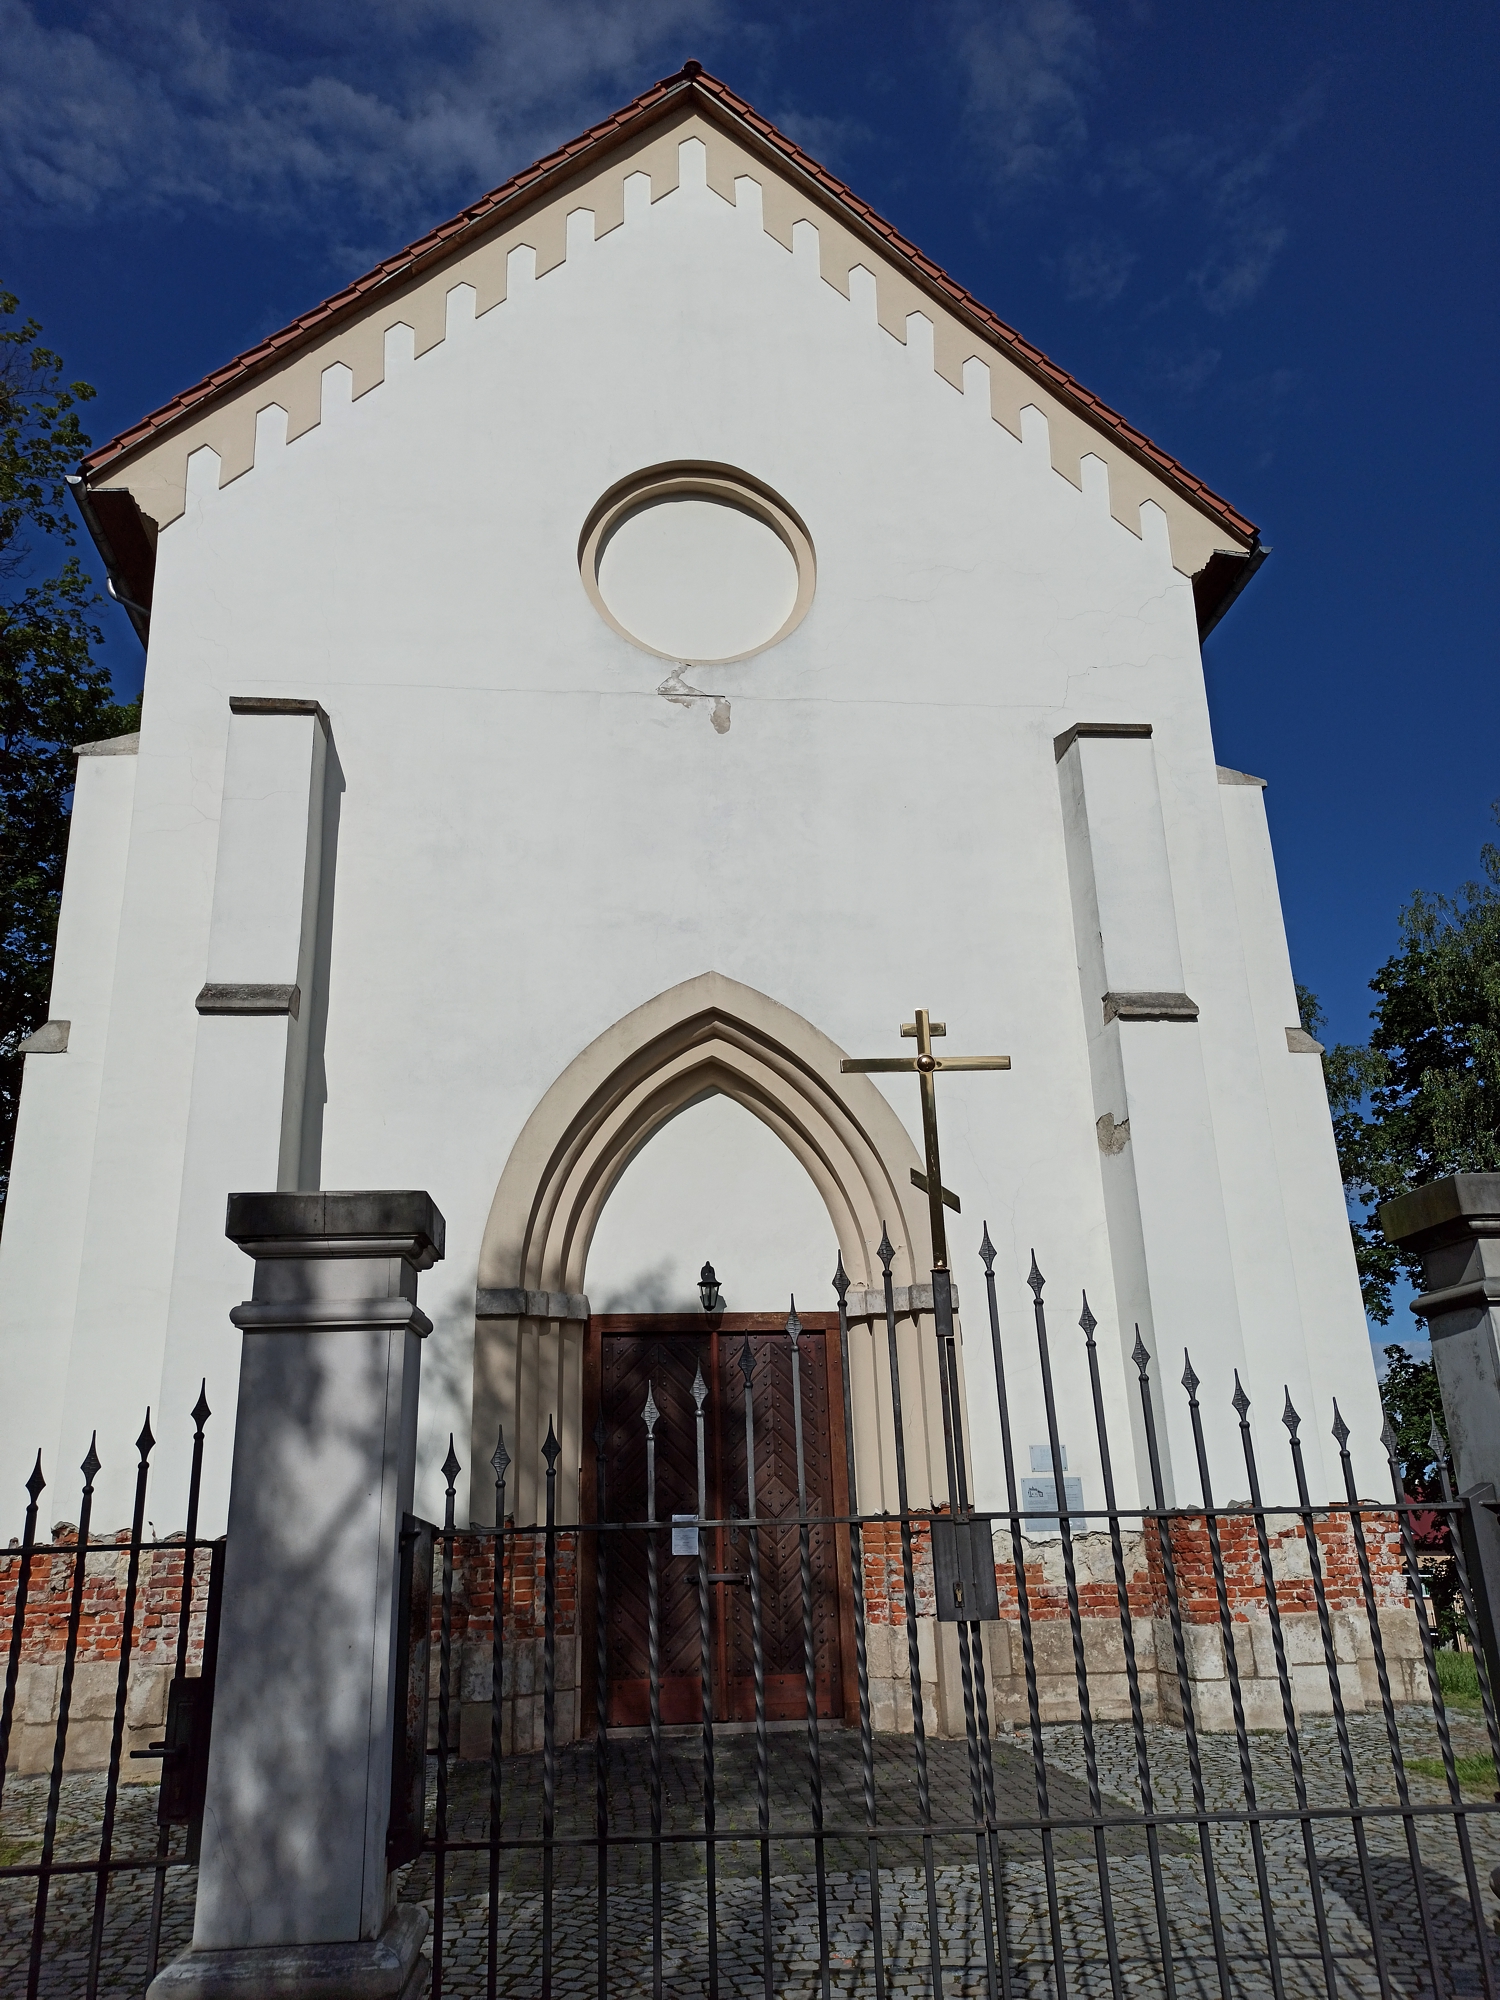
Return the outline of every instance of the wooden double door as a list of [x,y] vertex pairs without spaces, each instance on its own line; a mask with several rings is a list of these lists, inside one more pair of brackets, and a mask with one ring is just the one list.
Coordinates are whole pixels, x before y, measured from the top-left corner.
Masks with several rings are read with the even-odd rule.
[[[691,1524],[679,1519],[681,1554],[672,1551],[671,1517],[698,1517],[698,1456],[693,1381],[700,1366],[705,1383],[706,1520],[724,1524],[709,1530],[710,1667],[716,1720],[750,1721],[755,1711],[749,1533],[740,1523],[747,1517],[747,1448],[741,1356],[747,1336],[755,1359],[752,1380],[762,1637],[768,1719],[797,1720],[806,1714],[795,1420],[790,1349],[783,1315],[597,1316],[591,1321],[585,1359],[584,1518],[642,1524],[647,1513],[646,1405],[648,1388],[660,1413],[655,1429],[659,1631],[662,1720],[669,1724],[701,1721],[701,1640],[698,1566]],[[607,1719],[612,1726],[642,1724],[649,1716],[648,1537],[635,1531],[599,1537],[607,1567]],[[808,1516],[847,1514],[843,1403],[836,1316],[810,1314],[800,1344],[803,1447]],[[844,1714],[849,1604],[848,1540],[846,1531],[825,1525],[810,1529],[813,1647],[818,1713],[829,1718]],[[598,1698],[594,1578],[583,1578],[585,1686],[590,1709]],[[603,1417],[602,1465],[596,1467],[591,1438]]]

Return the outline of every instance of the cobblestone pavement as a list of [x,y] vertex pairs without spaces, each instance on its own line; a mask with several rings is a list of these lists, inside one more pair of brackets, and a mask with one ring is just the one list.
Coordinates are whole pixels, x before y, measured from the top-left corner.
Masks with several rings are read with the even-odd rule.
[[[96,1882],[92,1874],[56,1877],[50,1884],[39,1995],[45,2000],[80,2000],[85,1991]],[[100,1993],[121,2000],[143,1994],[146,1982],[146,1950],[155,1871],[113,1871],[106,1912]],[[0,1996],[14,2000],[25,1994],[37,1887],[36,1877],[0,1877]],[[0,1866],[32,1863],[39,1857],[46,1810],[48,1779],[11,1777],[6,1780],[0,1831]],[[97,1860],[105,1787],[103,1773],[66,1777],[61,1798],[56,1855],[57,1860]],[[157,1787],[153,1784],[120,1787],[112,1852],[116,1859],[155,1857]],[[197,1870],[176,1865],[166,1870],[159,1961],[165,1964],[187,1947],[191,1932]],[[182,1829],[174,1829],[174,1853],[181,1853]]]
[[[1373,1896],[1394,2000],[1433,1994],[1401,1822],[1370,1820],[1368,1893],[1348,1822],[1317,1822],[1319,1873],[1340,2000],[1374,2000],[1380,1989],[1367,1910]],[[1057,2000],[1057,1983],[1028,1737],[1000,1737],[994,1754],[999,1817],[1023,1823],[1002,1833],[1007,1952],[1016,2000]],[[790,2000],[817,1994],[818,1927],[810,1844],[775,1832],[808,1821],[806,1742],[800,1731],[772,1737],[770,1922],[773,1992]],[[882,1838],[878,1882],[882,1957],[891,2000],[931,1994],[927,1879],[919,1837]],[[1092,2000],[1112,1992],[1092,1834],[1076,1827],[1055,1835],[1054,1867],[1067,1994]],[[972,1835],[936,1838],[933,1876],[945,1994],[960,2000],[987,1993],[985,1942]],[[1190,1826],[1164,1828],[1161,1846],[1176,1992],[1186,2000],[1217,2000],[1219,1989],[1197,1831]],[[1265,1842],[1284,1992],[1290,2000],[1327,1996],[1299,1824],[1267,1822]],[[1107,1857],[1122,1992],[1140,2000],[1165,1992],[1149,1865],[1140,1828],[1111,1831]],[[1272,2000],[1274,1990],[1247,1829],[1230,1825],[1211,1834],[1233,2000]],[[1484,1989],[1452,1818],[1422,1823],[1419,1842],[1444,1996],[1478,1996]],[[832,1992],[874,1994],[874,1942],[865,1841],[828,1840],[825,1851]],[[702,1844],[688,1839],[662,1850],[664,1989],[674,1996],[704,1993],[707,1944],[705,1865]],[[762,1921],[757,1840],[720,1847],[717,1909],[721,1988],[728,1995],[762,1992]],[[621,2000],[651,1991],[650,1849],[644,1842],[611,1851],[608,1992]],[[556,1852],[553,1987],[558,1997],[597,1992],[595,1852],[586,1843]],[[529,2000],[539,1991],[543,1907],[538,1855],[514,1848],[503,1856],[499,1911],[500,1992]],[[445,1995],[482,1994],[487,1942],[486,1855],[450,1856],[445,1893]],[[94,1880],[78,1875],[52,1884],[40,1994],[54,2000],[83,1995]],[[117,1874],[108,1901],[101,1994],[139,2000],[153,1877],[146,1872]],[[24,1994],[36,1882],[0,1877],[0,1997]],[[648,1745],[634,1738],[612,1746],[611,1825],[617,1833],[650,1832]],[[663,1816],[667,1831],[701,1828],[699,1744],[691,1734],[664,1743]],[[727,1735],[716,1745],[720,1827],[755,1828],[754,1740]],[[848,1826],[864,1818],[856,1735],[833,1728],[823,1736],[826,1819]],[[0,1865],[35,1857],[45,1808],[45,1779],[10,1779],[5,1789]],[[911,1738],[877,1739],[877,1796],[882,1825],[916,1821],[916,1789]],[[1082,1741],[1074,1726],[1045,1731],[1053,1814],[1064,1819],[1086,1812]],[[595,1804],[592,1749],[558,1752],[558,1834],[591,1836]],[[83,1860],[96,1851],[103,1778],[66,1780],[58,1855]],[[1343,1809],[1346,1799],[1332,1722],[1312,1719],[1302,1728],[1312,1805]],[[1159,1811],[1193,1810],[1183,1736],[1164,1726],[1148,1732]],[[1131,1730],[1113,1723],[1097,1729],[1101,1780],[1114,1810],[1139,1811]],[[1384,1731],[1378,1716],[1349,1724],[1362,1801],[1396,1803]],[[541,1758],[506,1760],[504,1836],[519,1840],[540,1829]],[[934,1818],[968,1819],[970,1781],[964,1744],[930,1745]],[[449,1807],[452,1838],[484,1838],[488,1814],[485,1766],[455,1766]],[[1209,1810],[1242,1810],[1245,1797],[1233,1738],[1201,1739]],[[121,1791],[115,1853],[141,1857],[154,1851],[156,1788],[135,1785]],[[1284,1739],[1269,1733],[1250,1739],[1261,1807],[1294,1806]],[[189,1938],[196,1871],[176,1867],[167,1873],[161,1961],[180,1953]],[[1489,1870],[1500,1862],[1500,1816],[1481,1813],[1467,1820],[1487,1910]],[[1408,1755],[1437,1756],[1430,1718],[1414,1709],[1402,1717]],[[401,1897],[433,1907],[432,1861],[427,1857],[403,1873]],[[1466,1716],[1453,1720],[1458,1754],[1483,1752],[1483,1725]],[[1446,1804],[1443,1783],[1413,1774],[1417,1803]]]
[[[1433,1987],[1402,1823],[1368,1822],[1368,1895],[1349,1822],[1315,1822],[1319,1885],[1339,1998],[1381,1994],[1367,1907],[1373,1895],[1391,1994],[1400,2000],[1432,1995]],[[1327,1983],[1298,1820],[1267,1823],[1264,1837],[1275,1943],[1287,2000],[1326,2000]],[[1007,1952],[1016,2000],[1053,2000],[1059,1994],[1040,1836],[1026,1824],[1002,1833]],[[1092,1834],[1074,1827],[1054,1836],[1054,1866],[1066,1992],[1091,1999],[1113,1992]],[[1424,1884],[1445,1999],[1483,1993],[1479,1949],[1452,1818],[1418,1823]],[[880,1843],[880,1926],[888,1990],[895,2000],[933,1991],[921,1841],[897,1835]],[[1197,1828],[1163,1828],[1162,1867],[1176,1993],[1189,2000],[1221,1993]],[[1229,1825],[1209,1836],[1233,2000],[1275,1999],[1248,1829]],[[1144,1998],[1165,1992],[1153,1885],[1142,1832],[1123,1828],[1107,1838],[1120,1991]],[[770,1917],[774,1993],[790,2000],[819,1992],[816,1900],[807,1844],[772,1837]],[[960,2000],[989,1991],[973,1841],[948,1836],[933,1843],[944,1993]],[[834,1993],[874,1993],[874,1939],[865,1844],[827,1842],[830,1963]],[[707,1915],[703,1847],[686,1842],[663,1851],[664,1988],[675,1996],[706,1991]],[[721,1986],[728,1993],[760,1993],[763,1979],[758,1844],[721,1847],[717,1912]],[[555,1864],[553,1984],[560,1997],[597,1991],[597,1905],[591,1849],[561,1848]],[[615,1848],[610,1861],[609,1992],[622,1997],[651,1991],[650,1855],[646,1846]],[[538,1855],[511,1851],[502,1860],[498,1935],[502,1993],[537,1992],[543,1927]],[[445,1887],[445,1995],[482,1994],[487,1945],[486,1857],[453,1855]],[[649,1828],[648,1749],[636,1740],[613,1746],[611,1825],[619,1833]],[[668,1830],[701,1826],[698,1747],[691,1735],[664,1744],[663,1821]],[[1076,1726],[1045,1731],[1052,1813],[1059,1820],[1087,1813],[1083,1745]],[[833,1730],[824,1739],[825,1818],[846,1825],[863,1819],[857,1737]],[[718,1745],[719,1825],[755,1827],[754,1744],[741,1737]],[[800,1736],[781,1735],[772,1744],[772,1827],[808,1823],[806,1748]],[[916,1819],[912,1741],[888,1736],[877,1741],[877,1795],[883,1825]],[[1310,1806],[1344,1809],[1347,1800],[1332,1719],[1309,1719],[1302,1730]],[[1028,1736],[1000,1737],[994,1759],[999,1818],[1034,1821],[1036,1797]],[[1360,1799],[1367,1806],[1397,1803],[1383,1722],[1360,1716],[1349,1724]],[[1127,1725],[1107,1724],[1096,1731],[1106,1810],[1139,1811],[1134,1737]],[[593,1829],[593,1753],[584,1746],[558,1754],[558,1834],[587,1834]],[[1194,1810],[1183,1734],[1163,1726],[1148,1731],[1158,1812]],[[1251,1738],[1257,1801],[1263,1811],[1296,1807],[1284,1737],[1268,1732]],[[519,1839],[540,1829],[541,1759],[507,1762],[504,1836]],[[1201,1739],[1208,1810],[1242,1811],[1246,1799],[1233,1737]],[[967,1817],[970,1787],[964,1745],[931,1744],[934,1818]],[[487,1822],[486,1768],[461,1766],[450,1795],[450,1837],[482,1839]],[[1482,1813],[1467,1819],[1486,1910],[1489,1870],[1500,1862],[1500,1819]],[[1408,1757],[1436,1758],[1436,1734],[1425,1711],[1404,1713],[1403,1743]],[[1483,1753],[1487,1741],[1478,1719],[1452,1718],[1457,1754]],[[402,1894],[433,1909],[430,1862],[409,1870]],[[1412,1773],[1414,1803],[1447,1804],[1443,1781]]]

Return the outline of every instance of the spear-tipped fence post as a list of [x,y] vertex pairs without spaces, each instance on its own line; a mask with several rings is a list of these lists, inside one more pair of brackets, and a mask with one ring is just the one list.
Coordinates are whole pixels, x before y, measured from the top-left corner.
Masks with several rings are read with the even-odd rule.
[[541,1981],[541,2000],[552,2000],[552,1971],[555,1815],[556,1803],[556,1665],[557,1571],[556,1510],[557,1465],[562,1452],[550,1412],[547,1432],[541,1448],[545,1466],[543,1685],[543,1931]]
[[486,2000],[495,2000],[498,1980],[499,1868],[502,1807],[502,1765],[503,1743],[505,1535],[507,1473],[511,1462],[502,1426],[497,1426],[497,1445],[490,1462],[494,1477],[494,1535],[492,1547],[492,1623],[489,1836],[490,1840],[486,1951]]
[[850,1515],[849,1542],[855,1640],[862,1789],[868,1837],[867,1848],[874,2000],[886,2000],[886,1982],[879,1874],[879,1844],[874,1832],[877,1823],[872,1720],[869,1687],[865,1592],[863,1523],[860,1511],[853,1415],[848,1300],[850,1281],[839,1249],[833,1281],[838,1311],[847,1499]]
[[47,1483],[42,1473],[41,1454],[38,1450],[34,1467],[26,1483],[28,1500],[18,1558],[17,1584],[8,1652],[3,1704],[0,1708],[0,1802],[3,1798],[23,1641],[40,1496]]
[[80,1469],[84,1475],[56,1726],[35,1904],[26,1992],[28,2000],[37,2000],[52,1866],[54,1860],[62,1781],[79,1640],[95,1482],[102,1465],[96,1450],[97,1437],[95,1433]]
[[86,1986],[86,2000],[97,2000],[104,1929],[110,1882],[109,1874],[124,1736],[145,1511],[150,1454],[156,1440],[151,1432],[149,1406],[136,1445],[138,1458],[121,1629],[113,1719],[100,1838],[99,1859]]

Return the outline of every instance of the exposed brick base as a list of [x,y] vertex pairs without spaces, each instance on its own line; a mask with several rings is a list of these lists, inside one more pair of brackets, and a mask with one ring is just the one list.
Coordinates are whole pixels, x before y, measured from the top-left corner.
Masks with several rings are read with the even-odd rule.
[[[128,1531],[90,1548],[87,1558],[65,1762],[67,1771],[99,1770],[107,1767],[117,1692],[128,1561]],[[66,1535],[59,1535],[57,1552],[33,1554],[8,1769],[25,1774],[51,1769],[75,1566]],[[160,1767],[154,1760],[131,1761],[129,1753],[161,1738],[175,1657],[183,1570],[182,1554],[168,1547],[141,1552],[121,1773],[122,1782],[156,1783]],[[200,1544],[195,1559],[187,1672],[200,1670],[210,1564],[208,1549]],[[15,1547],[0,1553],[0,1661],[7,1661],[20,1565]]]

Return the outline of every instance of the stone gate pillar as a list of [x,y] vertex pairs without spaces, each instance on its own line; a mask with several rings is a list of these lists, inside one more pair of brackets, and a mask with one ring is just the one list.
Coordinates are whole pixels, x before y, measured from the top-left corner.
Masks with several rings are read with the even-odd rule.
[[256,1261],[252,1297],[230,1316],[243,1335],[212,1740],[192,1948],[152,1983],[151,2000],[268,1993],[405,1998],[422,1980],[425,1913],[392,1906],[385,1858],[396,1694],[394,1679],[400,1518],[412,1504],[421,1341],[431,1326],[416,1304],[417,1274],[444,1255],[444,1220],[426,1192],[231,1194],[226,1234]]
[[1500,1521],[1484,1502],[1500,1502],[1500,1175],[1464,1173],[1436,1182],[1381,1206],[1378,1217],[1387,1239],[1421,1256],[1426,1290],[1412,1302],[1412,1311],[1427,1322],[1459,1493],[1474,1499],[1468,1559],[1479,1599],[1481,1637],[1492,1678],[1500,1683],[1500,1649],[1495,1624],[1500,1615]]

